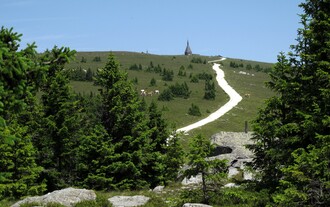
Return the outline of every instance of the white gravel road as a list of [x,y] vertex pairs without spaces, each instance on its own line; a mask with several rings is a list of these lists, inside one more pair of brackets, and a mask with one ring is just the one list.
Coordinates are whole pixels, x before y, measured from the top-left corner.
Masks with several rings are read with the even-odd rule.
[[225,76],[224,72],[220,68],[220,64],[215,63],[216,62],[222,61],[226,59],[227,58],[222,58],[222,59],[215,61],[211,61],[209,62],[214,63],[212,67],[216,72],[216,79],[220,87],[229,95],[230,99],[228,102],[216,111],[205,118],[197,122],[179,129],[176,131],[186,133],[191,130],[197,128],[214,121],[218,119],[233,108],[234,107],[242,100],[242,98],[232,87],[228,85],[227,81],[225,80]]

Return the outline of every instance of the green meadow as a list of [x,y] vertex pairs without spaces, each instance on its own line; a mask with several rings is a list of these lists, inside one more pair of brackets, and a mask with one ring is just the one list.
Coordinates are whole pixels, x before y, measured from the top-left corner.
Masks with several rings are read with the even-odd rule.
[[[157,102],[158,108],[162,110],[164,116],[170,124],[178,128],[186,126],[206,117],[211,113],[215,111],[227,102],[230,99],[218,85],[215,78],[215,72],[212,68],[212,64],[206,62],[221,59],[217,56],[207,56],[193,55],[189,56],[179,55],[156,55],[143,53],[127,52],[112,52],[115,56],[120,64],[122,69],[128,73],[129,80],[134,80],[134,86],[138,94],[142,88],[147,91],[153,91],[158,90],[161,92],[168,87],[176,83],[180,84],[186,82],[191,92],[189,99],[179,98],[169,101],[158,101],[158,95],[146,96],[141,96],[148,104],[153,100]],[[271,68],[273,64],[244,60],[228,58],[221,62],[223,66],[221,67],[225,73],[225,78],[229,84],[242,96],[243,100],[233,109],[219,119],[198,129],[192,130],[189,134],[201,133],[206,136],[210,136],[220,131],[232,131],[239,132],[244,131],[246,120],[249,124],[257,114],[259,108],[262,107],[264,100],[273,95],[271,91],[265,87],[265,83],[268,79],[267,73],[262,71],[256,71],[262,68]],[[77,52],[76,59],[66,66],[71,69],[82,69],[86,70],[90,69],[95,73],[98,68],[102,68],[106,63],[109,52]],[[196,83],[191,82],[191,76],[197,75],[202,73],[212,74],[216,87],[216,96],[215,100],[207,100],[203,99],[204,94],[205,80],[200,80]],[[98,88],[92,82],[82,81],[71,81],[73,89],[78,93],[87,95],[91,93],[98,93]],[[173,71],[173,81],[164,81],[159,73],[151,72],[146,71],[150,64]],[[193,103],[198,106],[202,115],[200,116],[194,116],[188,115],[188,110]],[[143,70],[130,70],[129,68],[134,64],[139,65]],[[156,85],[150,87],[150,80],[156,79]],[[180,69],[184,68],[185,76],[178,75]],[[200,63],[193,63],[192,59],[198,59],[203,61]],[[231,67],[234,62],[237,67]],[[252,68],[247,67],[249,64]],[[250,123],[248,126],[251,129]]]

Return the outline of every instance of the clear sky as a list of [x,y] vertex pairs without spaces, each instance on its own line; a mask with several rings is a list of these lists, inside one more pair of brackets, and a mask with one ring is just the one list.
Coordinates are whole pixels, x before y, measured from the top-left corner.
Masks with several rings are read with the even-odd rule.
[[8,28],[13,27],[16,32],[23,34],[21,45],[25,47],[26,43],[36,42],[39,53],[56,45],[69,47],[78,51],[119,51],[148,52],[153,54],[178,55],[183,53],[188,39],[193,53],[204,55],[220,55],[228,57],[269,62],[275,62],[280,51],[289,52],[289,46],[296,43],[297,28],[301,27],[299,14],[303,12],[298,6],[303,0],[0,0],[0,25]]

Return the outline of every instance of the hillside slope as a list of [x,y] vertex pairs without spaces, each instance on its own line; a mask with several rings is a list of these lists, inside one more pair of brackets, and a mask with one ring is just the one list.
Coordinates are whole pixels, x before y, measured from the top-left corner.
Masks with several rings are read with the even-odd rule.
[[[196,56],[198,55],[186,56],[181,55],[171,56],[165,56],[141,53],[125,52],[113,52],[120,63],[123,70],[127,72],[130,79],[135,81],[135,87],[139,94],[141,89],[148,91],[153,91],[158,90],[162,92],[171,85],[186,83],[191,91],[189,99],[177,98],[171,101],[158,101],[158,95],[148,96],[143,97],[148,104],[153,100],[157,101],[159,108],[163,110],[164,117],[171,123],[175,124],[177,128],[185,126],[208,116],[211,112],[215,111],[227,102],[229,98],[216,83],[216,96],[215,100],[203,100],[205,84],[204,79],[199,79],[197,83],[192,81],[194,76],[200,77],[206,74],[213,77],[212,81],[216,82],[215,77],[215,73],[212,69],[212,64],[206,63],[220,57]],[[256,116],[258,108],[262,105],[263,100],[270,96],[271,92],[264,86],[264,82],[268,79],[268,75],[260,70],[268,70],[273,64],[227,58],[226,60],[222,62],[227,82],[244,98],[235,108],[218,120],[192,132],[193,133],[202,133],[208,136],[220,131],[243,131],[245,121],[250,121]],[[77,70],[90,70],[94,72],[99,68],[103,67],[107,60],[108,52],[78,52],[76,59],[66,67]],[[72,81],[72,86],[76,92],[88,95],[91,92],[97,93],[97,87],[92,82],[80,81]],[[164,81],[160,71],[159,73],[149,69],[153,67],[162,70],[173,71],[173,81]],[[187,115],[188,110],[192,103],[199,106],[202,116],[195,116]],[[150,87],[150,83],[153,78],[157,84]],[[141,69],[134,69],[134,65]]]

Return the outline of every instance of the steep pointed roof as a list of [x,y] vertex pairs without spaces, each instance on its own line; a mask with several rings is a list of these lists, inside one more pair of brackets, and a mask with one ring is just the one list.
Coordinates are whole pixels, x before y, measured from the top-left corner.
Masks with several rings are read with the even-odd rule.
[[191,49],[189,45],[189,41],[187,41],[187,45],[185,51],[185,55],[192,55],[192,53]]

